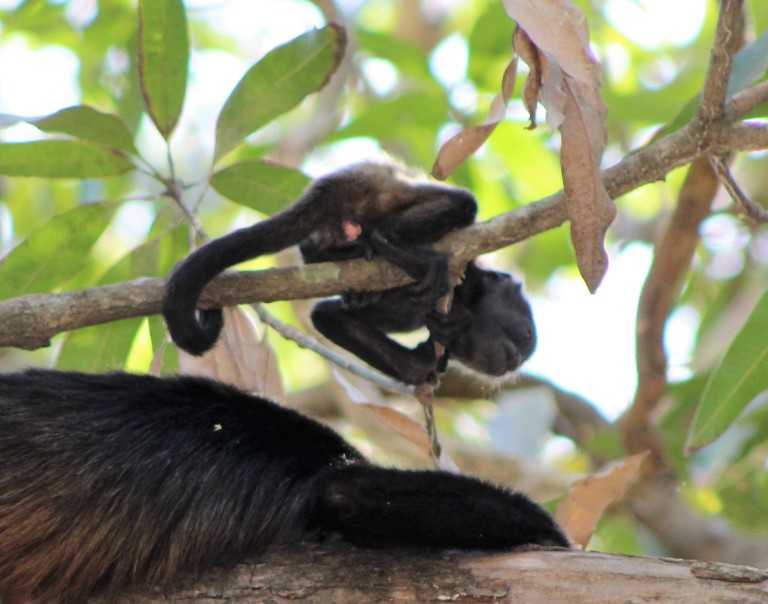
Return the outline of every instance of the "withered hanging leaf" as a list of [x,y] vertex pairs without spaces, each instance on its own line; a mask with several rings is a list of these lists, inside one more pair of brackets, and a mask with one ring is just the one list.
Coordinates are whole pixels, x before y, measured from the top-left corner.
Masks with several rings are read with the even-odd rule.
[[555,518],[573,543],[586,547],[599,521],[608,507],[623,496],[631,485],[638,477],[641,467],[649,452],[644,451],[610,466],[602,472],[590,475],[573,483],[566,498],[561,502],[555,514]]
[[224,327],[220,337],[214,348],[201,356],[193,356],[178,349],[179,370],[184,374],[204,376],[236,386],[247,391],[275,401],[283,401],[284,394],[276,355],[264,338],[259,337],[255,326],[243,310],[236,308],[224,308]]
[[440,149],[432,170],[432,175],[439,180],[445,179],[464,161],[482,146],[498,124],[504,117],[508,101],[514,90],[517,70],[517,58],[514,54],[505,70],[502,80],[501,91],[493,98],[486,120],[482,125],[470,127],[461,131],[443,144]]
[[524,85],[521,97],[524,105],[530,116],[530,122],[529,129],[533,129],[537,126],[536,115],[536,109],[542,84],[542,76],[540,56],[540,52],[533,43],[526,33],[517,25],[513,34],[513,46],[516,52],[529,67],[529,74]]
[[425,452],[429,451],[430,445],[426,430],[422,424],[387,405],[377,390],[357,376],[333,369],[333,373],[337,382],[344,390],[349,401],[354,403],[355,407],[363,409],[396,433],[415,445],[421,450]]
[[364,403],[362,406],[371,414],[399,435],[418,446],[422,450],[427,451],[430,445],[426,430],[423,425],[404,414],[388,406],[369,403]]
[[566,75],[548,53],[542,52],[539,60],[542,72],[541,79],[541,88],[539,92],[539,100],[546,109],[546,121],[551,130],[556,130],[560,128],[565,118],[565,107],[567,100],[567,95],[564,90]]
[[607,270],[608,258],[604,246],[605,235],[616,214],[616,209],[603,184],[600,169],[600,160],[605,143],[605,106],[596,89],[586,84],[567,79],[565,88],[567,99],[564,109],[565,117],[560,128],[562,138],[561,147],[561,164],[566,200],[571,227],[571,237],[579,270],[591,293],[595,292]]
[[606,143],[607,131],[605,124],[606,106],[600,95],[600,68],[589,47],[589,36],[585,15],[569,0],[504,0],[505,8],[521,30],[513,36],[516,49],[532,70],[524,92],[524,101],[530,113],[535,98],[547,109],[547,125],[562,132],[561,166],[571,227],[571,236],[579,269],[590,291],[597,289],[607,269],[608,258],[604,248],[605,235],[616,214],[615,207],[603,184],[600,172],[600,160]]
[[589,36],[585,14],[569,0],[503,0],[507,13],[525,32],[539,50],[551,55],[568,76],[584,81],[592,79],[597,63],[589,48]]

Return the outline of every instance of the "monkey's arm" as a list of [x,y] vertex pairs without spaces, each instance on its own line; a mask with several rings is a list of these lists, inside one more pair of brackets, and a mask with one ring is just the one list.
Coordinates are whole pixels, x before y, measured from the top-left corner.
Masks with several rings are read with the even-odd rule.
[[407,287],[413,301],[420,304],[427,310],[431,310],[440,298],[446,295],[451,289],[450,277],[448,267],[448,254],[415,246],[400,246],[388,241],[381,232],[377,231],[371,235],[371,245],[376,252],[388,261],[400,268],[416,281]]
[[[316,328],[329,339],[352,353],[380,371],[408,384],[418,384],[435,381],[437,360],[431,340],[421,343],[414,349],[410,349],[389,338],[376,324],[374,316],[376,305],[370,305],[359,308],[349,308],[339,299],[332,299],[319,302],[312,310],[311,318]],[[404,308],[406,314],[410,309]]]

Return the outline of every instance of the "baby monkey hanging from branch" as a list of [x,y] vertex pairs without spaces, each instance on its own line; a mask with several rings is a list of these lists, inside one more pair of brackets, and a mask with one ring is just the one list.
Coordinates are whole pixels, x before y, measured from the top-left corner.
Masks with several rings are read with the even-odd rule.
[[[436,311],[437,302],[452,290],[446,254],[427,247],[450,232],[473,224],[477,209],[475,198],[467,191],[446,185],[413,181],[391,164],[363,163],[334,172],[315,181],[293,205],[267,219],[207,243],[181,262],[169,278],[162,310],[172,338],[181,349],[199,356],[215,345],[224,323],[221,308],[196,309],[202,289],[217,275],[233,265],[298,244],[305,263],[381,257],[405,271],[415,282],[380,292],[354,292],[318,303],[312,311],[312,322],[322,334],[382,372],[408,384],[434,382],[451,357],[473,370],[492,376],[502,376],[517,369],[533,352],[536,339],[532,313],[519,284],[508,274],[482,269],[472,261],[466,266],[464,279],[453,290],[452,302],[446,314]],[[426,326],[430,337],[411,350],[393,340],[386,333],[411,331]],[[434,343],[441,344],[445,352],[438,358]]]

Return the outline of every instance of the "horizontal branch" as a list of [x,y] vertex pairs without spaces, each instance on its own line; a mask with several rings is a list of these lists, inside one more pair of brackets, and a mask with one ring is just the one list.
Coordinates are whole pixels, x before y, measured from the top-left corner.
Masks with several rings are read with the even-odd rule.
[[300,601],[304,604],[394,602],[577,602],[584,604],[615,602],[682,602],[735,603],[764,602],[768,596],[768,573],[754,568],[722,564],[614,555],[593,552],[532,550],[492,555],[485,554],[447,553],[421,554],[403,551],[361,549],[340,543],[333,545],[312,545],[286,546],[272,550],[259,563],[241,564],[228,571],[217,570],[197,580],[180,581],[175,592],[145,596],[135,595],[115,599],[116,604],[152,604],[156,602],[234,602],[252,604],[282,601]]
[[[118,284],[51,294],[32,294],[0,302],[0,346],[12,346],[25,349],[33,349],[48,345],[51,337],[61,332],[123,319],[158,314],[161,309],[165,280],[160,278],[144,278]],[[408,283],[411,279],[402,271],[380,259],[369,261],[360,259],[339,263],[321,263],[299,267],[225,273],[211,282],[201,295],[200,306],[205,307],[331,296],[347,291],[383,290]],[[546,200],[510,212],[504,222],[477,224],[443,241],[438,247],[452,250],[452,269],[458,274],[466,263],[480,253],[497,249],[507,244],[494,244],[502,228],[507,230],[505,237],[520,240],[558,225],[566,220],[564,206],[557,200]]]
[[[145,278],[118,284],[60,293],[28,295],[0,302],[0,345],[31,349],[47,346],[52,337],[61,332],[123,319],[160,313],[165,279]],[[281,268],[255,272],[226,273],[211,282],[201,296],[201,306],[225,306],[248,303],[331,296],[347,291],[381,290],[405,284],[410,280],[405,273],[381,260],[367,261],[361,259],[342,263],[325,263],[296,268]],[[688,125],[645,147],[630,154],[614,166],[603,171],[603,176],[609,195],[615,198],[645,184],[663,179],[668,172],[706,154],[768,148],[768,127],[755,124],[722,125],[708,128],[705,140],[693,123]],[[568,219],[563,191],[556,194],[451,234],[435,247],[451,252],[453,273],[458,275],[466,263],[477,256],[512,244],[561,225]],[[760,88],[760,95],[747,95],[747,91],[730,99],[726,106],[729,117],[734,114],[737,100],[741,110],[766,92]]]

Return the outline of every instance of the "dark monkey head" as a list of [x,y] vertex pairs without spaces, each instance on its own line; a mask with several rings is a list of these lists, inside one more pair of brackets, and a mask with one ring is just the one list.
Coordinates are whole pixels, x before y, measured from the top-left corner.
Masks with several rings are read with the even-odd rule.
[[469,263],[464,281],[455,290],[456,299],[468,309],[471,319],[469,328],[450,345],[451,356],[469,368],[491,376],[501,376],[515,370],[533,353],[536,343],[536,333],[531,308],[523,294],[521,285],[506,273],[480,269],[473,263]]

